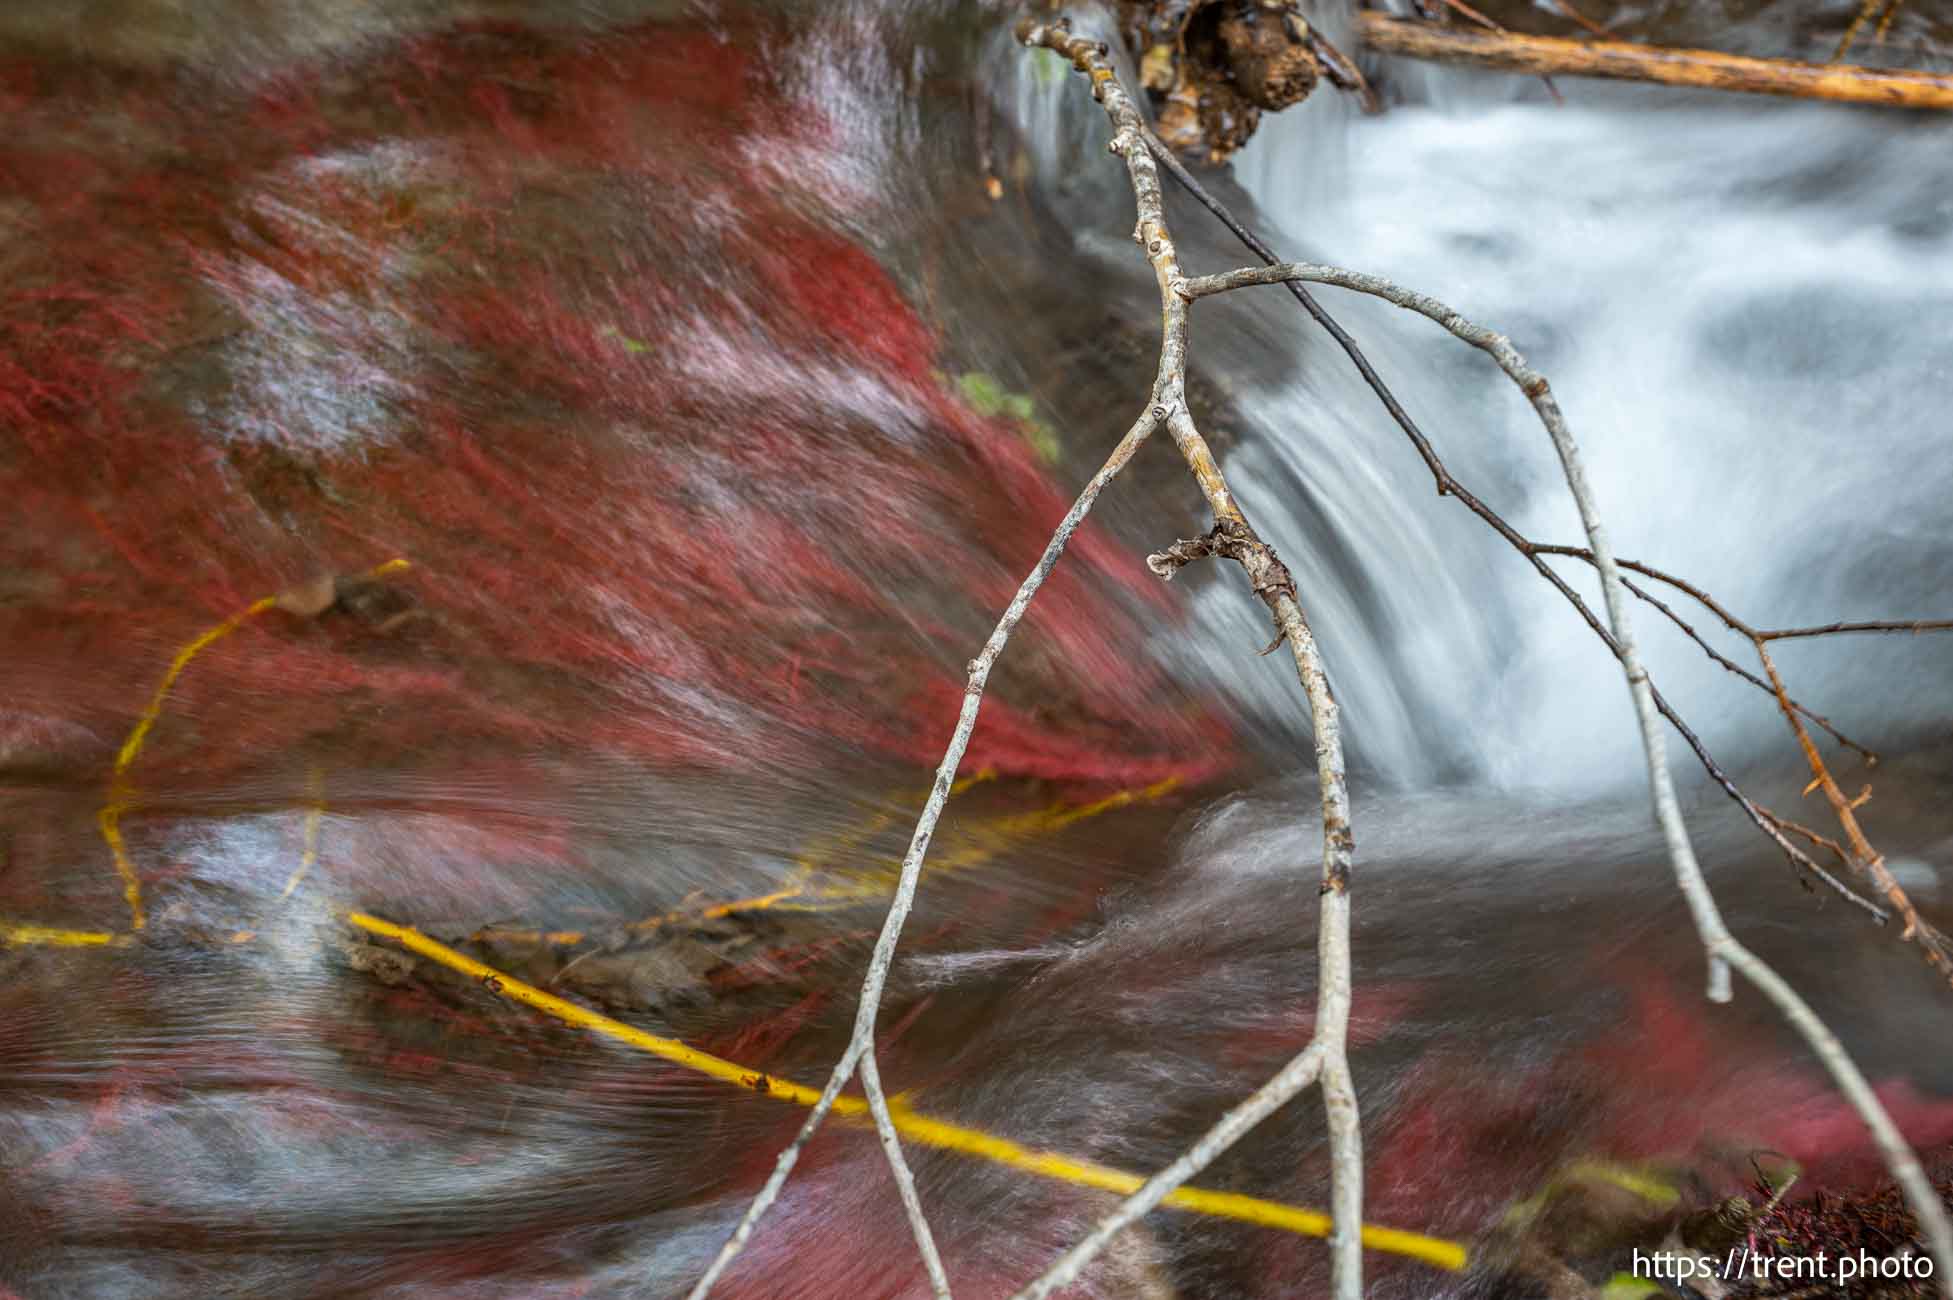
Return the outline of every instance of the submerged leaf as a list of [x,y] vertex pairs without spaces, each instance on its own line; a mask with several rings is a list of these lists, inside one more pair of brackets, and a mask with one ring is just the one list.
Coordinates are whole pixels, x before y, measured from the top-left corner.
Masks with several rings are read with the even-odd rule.
[[987,418],[994,418],[1006,409],[1008,395],[1000,383],[991,375],[981,372],[964,372],[956,381],[957,394],[979,414]]

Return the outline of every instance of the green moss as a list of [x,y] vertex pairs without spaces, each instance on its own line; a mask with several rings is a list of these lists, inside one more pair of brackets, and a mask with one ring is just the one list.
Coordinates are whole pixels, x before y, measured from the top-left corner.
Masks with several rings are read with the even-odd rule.
[[965,372],[955,380],[956,390],[963,400],[981,415],[993,419],[1004,411],[1008,395],[1001,385],[990,374],[979,372]]
[[987,418],[1007,418],[1015,422],[1021,435],[1046,464],[1056,464],[1061,458],[1062,451],[1055,429],[1037,417],[1036,402],[1028,395],[1011,392],[987,372],[964,372],[954,380],[954,388],[959,397],[977,413]]
[[604,335],[618,340],[626,352],[635,355],[650,352],[650,345],[640,340],[625,335],[614,326],[605,326],[602,331]]

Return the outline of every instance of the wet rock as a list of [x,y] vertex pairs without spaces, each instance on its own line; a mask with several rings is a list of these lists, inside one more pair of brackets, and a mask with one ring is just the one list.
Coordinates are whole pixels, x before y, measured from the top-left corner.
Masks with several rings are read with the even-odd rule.
[[702,974],[719,960],[696,946],[678,940],[630,951],[593,957],[565,970],[560,982],[595,1000],[617,1009],[654,1010],[699,1004],[709,996]]
[[1481,1248],[1492,1261],[1493,1294],[1591,1300],[1605,1295],[1624,1252],[1652,1249],[1671,1239],[1680,1215],[1680,1196],[1669,1174],[1601,1161],[1579,1161],[1556,1174],[1541,1190],[1512,1208]]
[[369,975],[388,987],[403,985],[413,976],[417,963],[412,957],[391,949],[353,941],[343,941],[337,946],[353,970]]

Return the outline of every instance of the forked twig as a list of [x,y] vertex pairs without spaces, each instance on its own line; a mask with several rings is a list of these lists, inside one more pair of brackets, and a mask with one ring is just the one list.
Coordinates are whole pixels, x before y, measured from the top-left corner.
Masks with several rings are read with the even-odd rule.
[[[1618,657],[1616,642],[1582,596],[1540,557],[1559,553],[1592,561],[1588,551],[1578,548],[1548,546],[1532,542],[1452,475],[1425,434],[1373,367],[1358,343],[1316,300],[1301,281],[1289,280],[1282,286],[1331,335],[1412,445],[1432,475],[1438,494],[1456,499],[1509,544],[1573,607],[1592,632]],[[1650,681],[1656,707],[1694,753],[1707,774],[1792,864],[1883,924],[1887,917],[1885,911],[1844,885],[1786,837],[1781,819],[1751,799],[1716,761],[1704,743]],[[1271,266],[1282,260],[1189,172],[1158,138],[1149,136],[1149,147],[1174,179],[1262,261]],[[1621,561],[1621,567],[1665,580],[1690,594],[1726,620],[1733,617],[1701,590],[1634,561]],[[1889,630],[1924,630],[1912,624],[1895,624]]]
[[[989,670],[1027,605],[1098,493],[1154,429],[1165,423],[1215,512],[1216,527],[1206,538],[1176,544],[1150,561],[1162,575],[1209,554],[1239,561],[1289,646],[1311,705],[1324,816],[1317,1029],[1308,1046],[1279,1073],[1122,1204],[1019,1295],[1040,1298],[1075,1280],[1105,1246],[1261,1120],[1314,1081],[1323,1083],[1332,1161],[1332,1289],[1338,1300],[1361,1295],[1361,1136],[1345,1050],[1350,994],[1347,891],[1353,850],[1336,705],[1291,577],[1242,515],[1185,404],[1187,307],[1199,297],[1253,284],[1283,283],[1343,347],[1425,460],[1442,495],[1456,496],[1526,557],[1569,601],[1620,661],[1636,708],[1657,819],[1710,962],[1710,996],[1726,1001],[1731,967],[1763,991],[1812,1047],[1865,1122],[1917,1216],[1944,1278],[1953,1271],[1953,1233],[1914,1156],[1836,1037],[1774,971],[1730,936],[1695,860],[1666,766],[1657,714],[1675,726],[1713,778],[1794,861],[1882,920],[1884,912],[1835,880],[1784,836],[1787,829],[1851,862],[1871,854],[1800,722],[1806,716],[1844,743],[1873,757],[1788,696],[1763,644],[1768,640],[1849,631],[1929,630],[1947,623],[1839,624],[1761,634],[1742,626],[1697,589],[1610,555],[1572,436],[1546,383],[1505,340],[1432,299],[1366,275],[1299,263],[1189,280],[1181,276],[1164,216],[1154,156],[1268,262],[1276,257],[1205,192],[1153,136],[1106,58],[1107,46],[1074,35],[1063,20],[1020,25],[1020,40],[1055,50],[1088,76],[1114,127],[1111,151],[1125,159],[1139,211],[1135,237],[1146,249],[1160,286],[1164,324],[1152,400],[1067,516],[971,668],[961,715],[918,826],[864,984],[853,1036],[815,1108],[691,1297],[702,1298],[743,1246],[847,1080],[860,1067],[882,1139],[938,1296],[948,1291],[872,1062],[874,1016],[928,846],[974,723]],[[1552,437],[1589,538],[1589,550],[1536,546],[1455,481],[1348,334],[1301,287],[1308,280],[1373,294],[1425,315],[1489,354],[1526,394]],[[1674,582],[1756,642],[1776,696],[1853,839],[1853,852],[1759,807],[1739,790],[1656,689],[1640,664],[1627,618],[1620,567]],[[1607,624],[1540,557],[1577,554],[1600,571]],[[1662,603],[1634,587],[1717,660],[1761,688],[1765,684],[1718,655]],[[1901,892],[1886,894],[1907,918],[1909,938],[1922,926]]]
[[[1848,852],[1830,840],[1766,813],[1778,826],[1792,829],[1835,853],[1846,865],[1868,880],[1893,907],[1904,923],[1901,938],[1916,944],[1924,957],[1949,983],[1953,983],[1953,942],[1921,917],[1908,895],[1864,836],[1855,816],[1855,804],[1844,797],[1802,721],[1806,716],[1875,763],[1876,756],[1842,737],[1827,721],[1791,699],[1767,647],[1772,641],[1840,634],[1913,633],[1953,628],[1953,621],[1939,620],[1836,622],[1822,626],[1772,630],[1756,629],[1695,584],[1638,561],[1622,561],[1621,566],[1681,590],[1718,617],[1728,628],[1751,642],[1770,680],[1764,682],[1710,651],[1711,657],[1769,692],[1783,713],[1813,773],[1813,788],[1823,788],[1852,849]],[[1559,546],[1535,546],[1535,553],[1569,556],[1593,563],[1590,550]],[[1629,584],[1629,588],[1663,611],[1701,645],[1701,639],[1664,604]]]
[[[1738,677],[1775,698],[1775,692],[1769,683],[1730,660],[1712,647],[1701,635],[1670,606],[1630,580],[1623,579],[1624,586],[1634,595],[1657,610],[1701,649],[1708,658]],[[1844,747],[1857,751],[1869,766],[1875,766],[1879,758],[1876,752],[1846,736],[1826,718],[1793,699],[1791,705],[1795,710],[1822,728]],[[1621,567],[1639,570],[1640,566],[1630,561],[1620,561]],[[1558,548],[1539,548],[1541,553],[1564,553]]]
[[[872,1045],[878,1007],[899,937],[912,906],[922,864],[970,739],[990,671],[1020,619],[1104,487],[1122,469],[1160,422],[1150,402],[1062,519],[1032,572],[1026,577],[976,659],[971,661],[960,715],[905,857],[891,904],[869,964],[849,1045],[830,1075],[821,1096],[794,1139],[776,1160],[775,1167],[705,1274],[688,1293],[688,1300],[703,1300],[745,1245],[758,1221],[777,1198],[801,1153]],[[901,1146],[891,1127],[885,1102],[873,1114],[892,1168],[901,1163]]]
[[[1506,337],[1472,322],[1441,302],[1378,277],[1314,264],[1294,263],[1241,270],[1184,282],[1179,291],[1190,300],[1245,286],[1298,280],[1330,284],[1369,294],[1431,319],[1460,339],[1488,353],[1527,397],[1553,441],[1587,534],[1592,562],[1599,574],[1613,642],[1637,712],[1656,815],[1667,841],[1674,870],[1709,959],[1709,997],[1720,1002],[1730,999],[1729,968],[1738,970],[1770,1000],[1805,1039],[1869,1129],[1892,1175],[1903,1191],[1938,1266],[1943,1291],[1953,1296],[1953,1225],[1918,1160],[1837,1038],[1793,989],[1728,931],[1693,853],[1667,768],[1657,698],[1634,645],[1620,572],[1608,546],[1574,440],[1545,377],[1532,370]],[[1876,878],[1883,865],[1858,833],[1848,802],[1829,778],[1759,638],[1759,652],[1782,707],[1859,854]],[[1905,896],[1894,883],[1888,897],[1899,907]]]
[[[1113,1239],[1265,1117],[1319,1078],[1323,1089],[1331,1159],[1331,1291],[1336,1300],[1358,1300],[1361,1295],[1362,1154],[1358,1106],[1345,1052],[1351,996],[1348,893],[1353,850],[1339,713],[1311,630],[1301,610],[1292,577],[1242,513],[1188,408],[1185,393],[1188,301],[1179,290],[1185,282],[1165,216],[1159,177],[1143,116],[1108,60],[1109,47],[1073,33],[1066,18],[1047,25],[1028,19],[1017,28],[1020,41],[1064,55],[1089,81],[1114,130],[1108,149],[1125,161],[1138,213],[1133,237],[1145,249],[1159,288],[1162,316],[1160,359],[1150,409],[1169,429],[1217,520],[1200,552],[1237,561],[1288,645],[1310,703],[1323,819],[1323,855],[1318,918],[1318,994],[1316,1028],[1310,1042],[1282,1071],[1210,1129],[1187,1153],[1152,1178],[1016,1297],[1021,1300],[1044,1296],[1076,1279],[1088,1263]],[[1182,564],[1200,556],[1186,551]]]

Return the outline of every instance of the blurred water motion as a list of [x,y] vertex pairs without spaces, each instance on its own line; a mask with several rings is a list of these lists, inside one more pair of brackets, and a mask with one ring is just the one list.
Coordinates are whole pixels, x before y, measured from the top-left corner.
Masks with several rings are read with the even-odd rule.
[[[675,1296],[691,1285],[802,1113],[566,1025],[341,919],[352,908],[410,925],[537,989],[774,1077],[817,1086],[844,1040],[868,946],[976,648],[1151,373],[1151,280],[1122,235],[1131,207],[1088,98],[1014,49],[989,6],[615,4],[562,13],[516,5],[210,10],[155,4],[85,28],[55,5],[22,5],[0,31],[0,483],[14,509],[0,555],[0,1296]],[[1875,1170],[1855,1123],[1753,998],[1714,1012],[1645,812],[1611,661],[1429,483],[1343,367],[1273,294],[1203,316],[1192,390],[1250,510],[1296,567],[1348,712],[1359,799],[1357,1062],[1377,1223],[1465,1239],[1575,1158],[1669,1161],[1709,1186],[1767,1147],[1841,1180]],[[1240,165],[1240,201],[1281,243],[1425,287],[1509,331],[1549,372],[1588,448],[1623,551],[1688,570],[1761,620],[1945,613],[1949,498],[1937,443],[1946,340],[1916,325],[1953,296],[1931,139],[1873,115],[1596,92],[1563,111],[1453,77],[1373,123],[1321,102],[1270,125]],[[1299,700],[1231,573],[1148,576],[1144,551],[1204,525],[1165,445],[1149,448],[1047,585],[995,678],[883,1012],[885,1074],[918,1113],[1124,1170],[1154,1169],[1309,1037],[1315,850]],[[1890,935],[1806,895],[1712,790],[1691,811],[1733,923],[1833,1017],[1916,1142],[1953,1141],[1944,991]],[[1910,638],[1797,651],[1794,686],[1881,749],[1874,836],[1926,901],[1947,899],[1946,647]],[[928,1294],[873,1140],[841,1123],[818,1142],[720,1295],[893,1297]],[[1470,356],[1361,304],[1347,316],[1460,472],[1515,518],[1571,541],[1545,444]],[[927,1146],[912,1157],[960,1296],[1006,1295],[1104,1213],[1109,1195]],[[1322,1250],[1310,1237],[1179,1211],[1158,1213],[1086,1281],[1084,1294],[1190,1297],[1313,1294]],[[1794,803],[1769,703],[1656,636],[1656,672],[1762,798]],[[1297,1104],[1206,1173],[1201,1185],[1306,1206],[1325,1194],[1317,1110]],[[1461,1277],[1373,1254],[1375,1295],[1454,1295]],[[1196,268],[1240,260],[1211,229],[1175,211]],[[984,147],[1008,186],[984,196]]]

